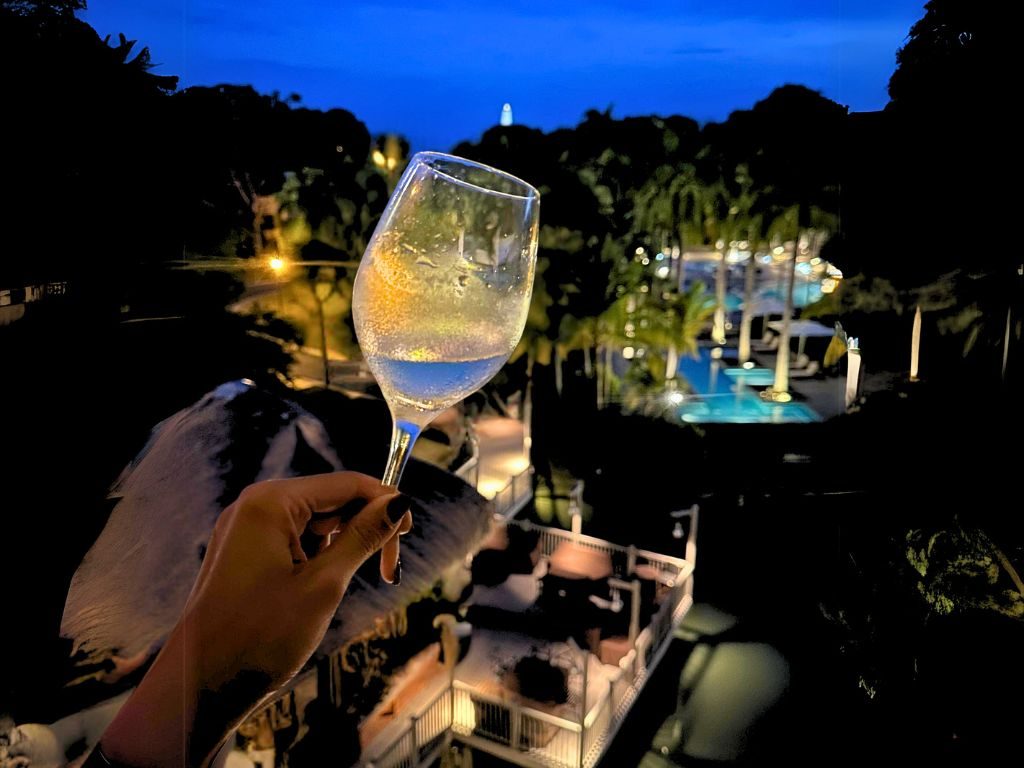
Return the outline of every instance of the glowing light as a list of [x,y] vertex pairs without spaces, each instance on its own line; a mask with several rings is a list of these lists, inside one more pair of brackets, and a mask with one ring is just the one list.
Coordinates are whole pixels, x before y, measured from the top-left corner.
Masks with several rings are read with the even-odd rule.
[[649,265],[650,261],[651,260],[647,257],[643,257],[641,261],[642,265],[647,266],[645,265]]
[[529,459],[525,456],[519,456],[505,462],[504,468],[509,474],[518,475],[527,469],[530,465]]
[[721,346],[717,346],[712,349],[710,354],[713,359],[721,359],[723,354],[723,350]]
[[912,348],[911,353],[910,376],[911,381],[917,381],[919,372],[920,343],[921,339],[922,315],[920,306],[917,306],[915,313],[912,331]]
[[630,360],[634,358],[636,354],[635,348],[631,346],[627,346],[622,349],[622,354],[625,359]]
[[820,289],[823,294],[830,294],[834,292],[838,285],[838,281],[833,278],[826,278],[821,281]]
[[375,165],[381,168],[386,167],[387,163],[387,159],[383,153],[379,149],[375,149],[372,153],[372,159]]
[[397,159],[393,157],[388,157],[386,161],[387,169],[393,171],[397,164]]
[[656,273],[657,277],[662,278],[666,278],[669,273],[669,268],[666,264],[657,269]]
[[665,254],[662,252],[660,252],[656,254],[655,259],[657,261],[661,261],[665,259]]
[[639,289],[641,293],[648,293],[649,289],[649,286],[645,285],[641,285]]
[[274,257],[269,260],[269,265],[272,271],[278,274],[284,271],[285,266],[285,260],[279,257]]
[[668,395],[668,400],[672,403],[677,405],[683,402],[684,398],[684,394],[677,392],[673,392]]
[[635,254],[637,255],[641,255],[645,252],[645,248],[641,246],[640,246],[635,249]]
[[776,255],[780,255],[784,253],[785,250],[783,246],[775,246],[773,249],[773,253]]
[[820,265],[822,263],[822,259],[821,258],[816,256],[811,259],[810,262],[811,265],[816,266]]
[[743,363],[742,367],[747,370],[751,370],[755,367],[755,363],[752,361],[748,361],[744,363]]
[[492,499],[505,487],[506,483],[500,481],[500,480],[488,479],[480,482],[477,491],[488,500]]

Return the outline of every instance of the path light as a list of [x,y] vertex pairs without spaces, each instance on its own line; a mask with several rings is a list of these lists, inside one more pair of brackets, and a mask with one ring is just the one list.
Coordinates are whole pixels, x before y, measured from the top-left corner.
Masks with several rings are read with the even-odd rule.
[[271,269],[276,275],[280,275],[284,270],[286,265],[284,260],[280,257],[272,257],[269,261],[269,265]]
[[856,338],[848,338],[847,342],[848,352],[848,366],[846,387],[845,394],[845,403],[847,408],[850,408],[858,398],[860,385],[861,353],[859,346],[859,340]]
[[910,371],[910,381],[917,381],[919,373],[919,363],[922,315],[919,304],[916,309],[913,323]]

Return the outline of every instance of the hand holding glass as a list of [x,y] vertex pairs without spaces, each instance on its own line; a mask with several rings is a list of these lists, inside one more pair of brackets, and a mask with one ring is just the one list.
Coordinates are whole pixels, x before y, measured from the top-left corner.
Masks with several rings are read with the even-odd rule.
[[411,448],[420,432],[436,415],[486,384],[506,361],[521,337],[531,299],[537,247],[539,194],[532,186],[506,173],[465,159],[427,151],[414,156],[391,198],[361,262],[354,285],[353,314],[360,348],[391,410],[394,424],[390,454],[382,483],[397,487]]

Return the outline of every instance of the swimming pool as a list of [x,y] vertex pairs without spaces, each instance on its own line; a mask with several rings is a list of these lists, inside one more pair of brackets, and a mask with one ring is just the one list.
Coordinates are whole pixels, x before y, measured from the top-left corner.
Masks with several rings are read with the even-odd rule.
[[776,403],[762,400],[758,394],[744,388],[743,390],[735,393],[700,396],[694,395],[687,398],[675,408],[674,412],[680,421],[687,423],[811,423],[820,421],[819,415],[803,403]]
[[685,357],[680,360],[677,371],[689,384],[694,394],[686,396],[683,401],[674,407],[672,412],[682,421],[688,423],[808,423],[820,421],[820,416],[805,404],[796,402],[778,403],[764,400],[751,387],[772,385],[775,373],[769,369],[756,367],[749,369],[733,366],[711,357],[711,347],[700,347],[697,358]]

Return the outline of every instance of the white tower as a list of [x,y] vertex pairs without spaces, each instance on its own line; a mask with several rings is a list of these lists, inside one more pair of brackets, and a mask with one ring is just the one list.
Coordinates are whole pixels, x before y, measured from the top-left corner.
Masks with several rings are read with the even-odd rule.
[[500,121],[500,126],[511,126],[513,123],[513,117],[512,108],[510,103],[505,103],[502,108],[501,112]]

